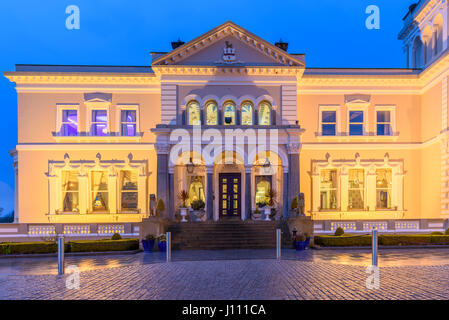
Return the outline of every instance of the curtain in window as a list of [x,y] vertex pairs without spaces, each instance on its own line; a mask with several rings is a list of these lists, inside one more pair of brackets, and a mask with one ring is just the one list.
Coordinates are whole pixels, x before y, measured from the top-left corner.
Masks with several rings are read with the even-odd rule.
[[121,199],[121,210],[136,210],[138,207],[138,195],[137,188],[138,190],[137,181],[137,170],[125,170],[120,172]]
[[92,196],[93,201],[92,202],[92,207],[94,211],[108,210],[108,194],[107,175],[106,171],[92,171],[91,174]]
[[78,185],[78,172],[74,171],[63,171],[61,176],[62,180],[62,188],[63,210],[65,212],[78,212],[79,208]]
[[121,113],[121,135],[124,136],[135,136],[136,134],[136,110],[122,110]]
[[364,169],[349,169],[349,188],[348,207],[351,209],[364,209]]

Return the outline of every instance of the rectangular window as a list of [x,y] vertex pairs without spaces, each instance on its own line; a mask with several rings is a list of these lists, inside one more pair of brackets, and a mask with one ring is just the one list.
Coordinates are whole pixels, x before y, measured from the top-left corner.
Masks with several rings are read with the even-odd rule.
[[125,170],[120,172],[120,174],[121,210],[126,211],[137,211],[138,207],[138,192],[137,177],[138,175],[136,170]]
[[348,209],[356,209],[363,210],[364,208],[364,169],[349,169],[348,190]]
[[391,113],[389,110],[388,110],[384,110],[380,111],[377,111],[377,135],[380,136],[387,136],[392,135]]
[[358,111],[349,111],[349,135],[354,136],[360,136],[364,135],[364,112],[360,110],[356,110]]
[[137,110],[121,110],[121,135],[124,136],[136,136],[137,134]]
[[106,136],[108,133],[108,119],[107,110],[92,110],[91,130],[91,134],[94,136]]
[[325,170],[321,170],[320,175],[320,206],[322,210],[328,210],[337,208],[337,190],[338,186],[337,175],[337,169],[327,169]]
[[78,134],[78,114],[77,110],[71,109],[63,109],[62,112],[61,124],[60,131],[60,135],[63,136],[77,136]]
[[78,172],[76,171],[62,171],[62,195],[63,203],[62,207],[64,212],[79,212],[79,193]]
[[376,209],[391,209],[391,204],[392,182],[392,169],[376,169]]
[[269,200],[268,196],[272,186],[272,176],[267,176],[263,175],[261,176],[256,176],[255,179],[256,186],[255,193],[256,191],[255,198],[255,202],[257,206],[261,206],[261,204],[268,204]]
[[91,181],[92,211],[108,211],[108,176],[107,171],[91,171]]
[[337,118],[336,111],[322,111],[322,119],[321,123],[322,135],[325,136],[336,136]]

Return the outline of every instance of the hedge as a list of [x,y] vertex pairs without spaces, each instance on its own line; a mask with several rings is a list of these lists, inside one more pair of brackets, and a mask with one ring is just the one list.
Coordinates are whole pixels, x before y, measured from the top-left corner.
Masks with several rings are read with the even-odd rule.
[[[90,240],[70,241],[65,243],[65,252],[91,252],[114,251],[122,251],[137,250],[139,247],[139,239],[123,239],[121,240]],[[13,254],[27,254],[50,253],[57,253],[57,242],[6,242],[4,243],[0,243],[0,255]]]
[[[408,245],[432,245],[436,244],[445,245],[449,245],[449,235],[379,235],[378,240],[379,245],[393,246]],[[314,243],[321,246],[328,247],[351,246],[371,246],[371,235],[345,235],[341,236],[314,236]]]

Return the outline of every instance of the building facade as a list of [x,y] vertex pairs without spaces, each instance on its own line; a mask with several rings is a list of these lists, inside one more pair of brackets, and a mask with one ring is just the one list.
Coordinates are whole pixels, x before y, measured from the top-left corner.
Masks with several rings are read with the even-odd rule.
[[234,217],[244,220],[251,218],[258,204],[267,202],[270,189],[278,217],[288,217],[293,199],[304,197],[305,213],[317,221],[339,221],[347,229],[356,228],[348,221],[387,221],[395,221],[400,226],[410,220],[449,219],[449,163],[448,116],[449,36],[447,0],[427,0],[410,7],[399,37],[403,41],[408,67],[404,69],[338,69],[306,68],[305,55],[288,53],[286,43],[271,44],[232,22],[227,22],[186,43],[174,42],[172,52],[152,53],[152,65],[143,67],[16,65],[15,72],[5,72],[5,76],[16,85],[18,100],[18,144],[12,154],[16,173],[16,223],[105,223],[138,222],[154,213],[157,198],[165,203],[164,217],[174,218],[182,202],[178,195],[184,190],[188,193],[187,205],[198,199],[205,202],[205,219],[218,220]]

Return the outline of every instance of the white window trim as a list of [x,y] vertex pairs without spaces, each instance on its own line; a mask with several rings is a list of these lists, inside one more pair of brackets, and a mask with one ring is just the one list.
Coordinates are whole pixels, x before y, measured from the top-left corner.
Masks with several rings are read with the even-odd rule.
[[92,111],[95,110],[106,110],[107,112],[107,132],[108,136],[111,132],[110,123],[110,108],[111,104],[108,102],[87,102],[86,104],[87,116],[87,125],[86,132],[87,130],[89,136],[96,137],[103,137],[101,136],[97,136],[92,134]]
[[[121,123],[122,125],[121,118],[121,114],[122,110],[136,110],[136,135],[134,136],[140,136],[140,106],[137,104],[118,104],[117,107],[118,113],[117,117],[116,126],[118,130],[117,131],[119,134],[119,136],[122,136],[121,131]],[[129,136],[123,136],[126,137],[131,137]]]
[[[346,125],[346,132],[348,137],[355,137],[355,138],[359,137],[368,136],[369,135],[368,120],[368,114],[367,110],[370,103],[349,103],[345,105],[347,106],[347,107],[346,120],[347,118]],[[349,116],[351,111],[363,111],[363,134],[361,135],[350,135],[350,116]]]
[[375,128],[374,132],[376,136],[378,136],[377,131],[377,111],[390,111],[390,119],[391,131],[391,135],[383,135],[379,137],[389,137],[389,136],[393,137],[397,135],[396,124],[396,106],[394,105],[376,105],[374,109],[374,114]]
[[319,111],[318,128],[317,133],[318,131],[318,136],[323,137],[335,137],[333,136],[324,136],[322,130],[322,112],[325,111],[336,111],[336,132],[335,136],[341,136],[340,115],[340,109],[341,111],[340,105],[319,105]]
[[77,132],[79,136],[80,130],[80,117],[79,104],[57,104],[56,124],[55,133],[59,134],[61,129],[62,123],[62,114],[64,110],[76,110],[77,112],[77,117],[78,121]]

